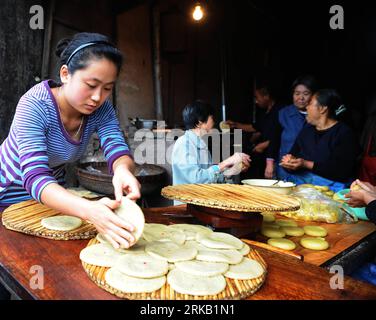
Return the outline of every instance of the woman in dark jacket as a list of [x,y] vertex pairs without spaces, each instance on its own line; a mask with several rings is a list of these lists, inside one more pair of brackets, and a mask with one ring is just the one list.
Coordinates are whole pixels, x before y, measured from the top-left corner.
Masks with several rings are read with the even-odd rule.
[[355,136],[350,128],[345,124],[337,119],[338,114],[344,109],[339,96],[335,90],[329,89],[323,89],[315,93],[307,107],[307,114],[306,119],[308,124],[302,129],[289,153],[282,158],[280,165],[290,173],[286,176],[286,180],[301,184],[307,183],[311,184],[328,186],[334,191],[338,191],[347,187],[353,179],[358,151],[358,145]]

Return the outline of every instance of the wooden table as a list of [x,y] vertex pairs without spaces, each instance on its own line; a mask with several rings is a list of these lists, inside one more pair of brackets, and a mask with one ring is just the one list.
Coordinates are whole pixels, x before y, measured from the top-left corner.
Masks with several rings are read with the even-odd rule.
[[[116,297],[97,287],[88,277],[84,271],[79,258],[79,253],[87,244],[88,240],[56,241],[30,236],[8,230],[0,225],[0,278],[5,282],[9,289],[22,299],[116,299]],[[334,275],[324,269],[289,256],[283,255],[260,248],[256,248],[268,264],[268,274],[266,282],[260,290],[248,299],[376,299],[376,286],[361,282],[345,276],[344,289],[334,290],[330,288],[330,280]],[[189,221],[190,217],[184,217],[185,209],[184,206],[178,208],[174,207],[153,209],[144,209],[147,222],[157,222],[166,223],[170,221],[183,222]],[[44,289],[31,289],[29,282],[36,278],[33,269],[37,266],[42,267],[44,274]]]
[[[363,239],[372,234],[376,234],[376,226],[372,223],[365,221],[358,221],[357,223],[347,224],[334,224],[314,222],[297,221],[299,227],[310,225],[322,226],[327,230],[328,234],[325,238],[329,243],[330,247],[326,250],[322,251],[313,251],[300,246],[299,241],[302,237],[288,237],[298,245],[294,252],[304,257],[304,261],[314,265],[321,266],[341,253],[349,249]],[[263,242],[267,242],[267,238],[260,235],[256,236],[256,240]],[[292,220],[282,216],[276,215],[276,219],[283,219]]]

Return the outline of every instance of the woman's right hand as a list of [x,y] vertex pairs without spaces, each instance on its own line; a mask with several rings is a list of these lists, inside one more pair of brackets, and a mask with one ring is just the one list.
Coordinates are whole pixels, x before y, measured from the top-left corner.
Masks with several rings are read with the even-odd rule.
[[120,206],[120,202],[107,198],[103,198],[97,201],[90,201],[90,204],[85,215],[86,219],[93,224],[100,233],[111,243],[114,248],[124,247],[127,248],[134,244],[135,239],[131,232],[134,231],[134,226],[126,222],[117,216],[117,215],[112,211]]

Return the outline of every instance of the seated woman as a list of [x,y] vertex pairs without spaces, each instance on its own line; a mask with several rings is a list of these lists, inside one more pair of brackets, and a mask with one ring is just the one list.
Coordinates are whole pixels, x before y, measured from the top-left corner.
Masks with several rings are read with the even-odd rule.
[[172,154],[172,163],[173,185],[199,183],[219,183],[224,182],[224,170],[230,170],[229,174],[238,174],[241,170],[245,170],[249,168],[250,157],[243,153],[237,153],[214,166],[208,147],[202,137],[210,132],[214,125],[213,114],[213,108],[208,104],[201,101],[196,101],[186,106],[183,111],[183,120],[187,130],[183,136],[179,137],[174,146]]
[[282,159],[280,165],[289,171],[286,180],[301,184],[307,183],[318,185],[325,185],[334,191],[338,191],[347,187],[350,183],[354,173],[358,151],[358,146],[355,137],[350,128],[343,123],[337,120],[338,111],[344,109],[340,102],[340,98],[335,90],[327,89],[323,89],[315,93],[307,107],[307,114],[306,119],[309,125],[306,125],[299,134],[289,154],[285,155]]

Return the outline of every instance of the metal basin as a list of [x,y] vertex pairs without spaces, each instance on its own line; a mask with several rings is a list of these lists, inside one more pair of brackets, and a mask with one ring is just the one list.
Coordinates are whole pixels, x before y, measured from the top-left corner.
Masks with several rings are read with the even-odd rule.
[[[109,175],[108,167],[106,162],[89,162],[80,164],[76,169],[78,180],[81,186],[89,190],[106,195],[113,195],[114,193],[112,182],[113,175]],[[164,168],[156,165],[148,164],[141,164],[143,165],[136,164],[135,176],[141,185],[141,192],[142,196],[159,193],[165,182],[166,172]]]

